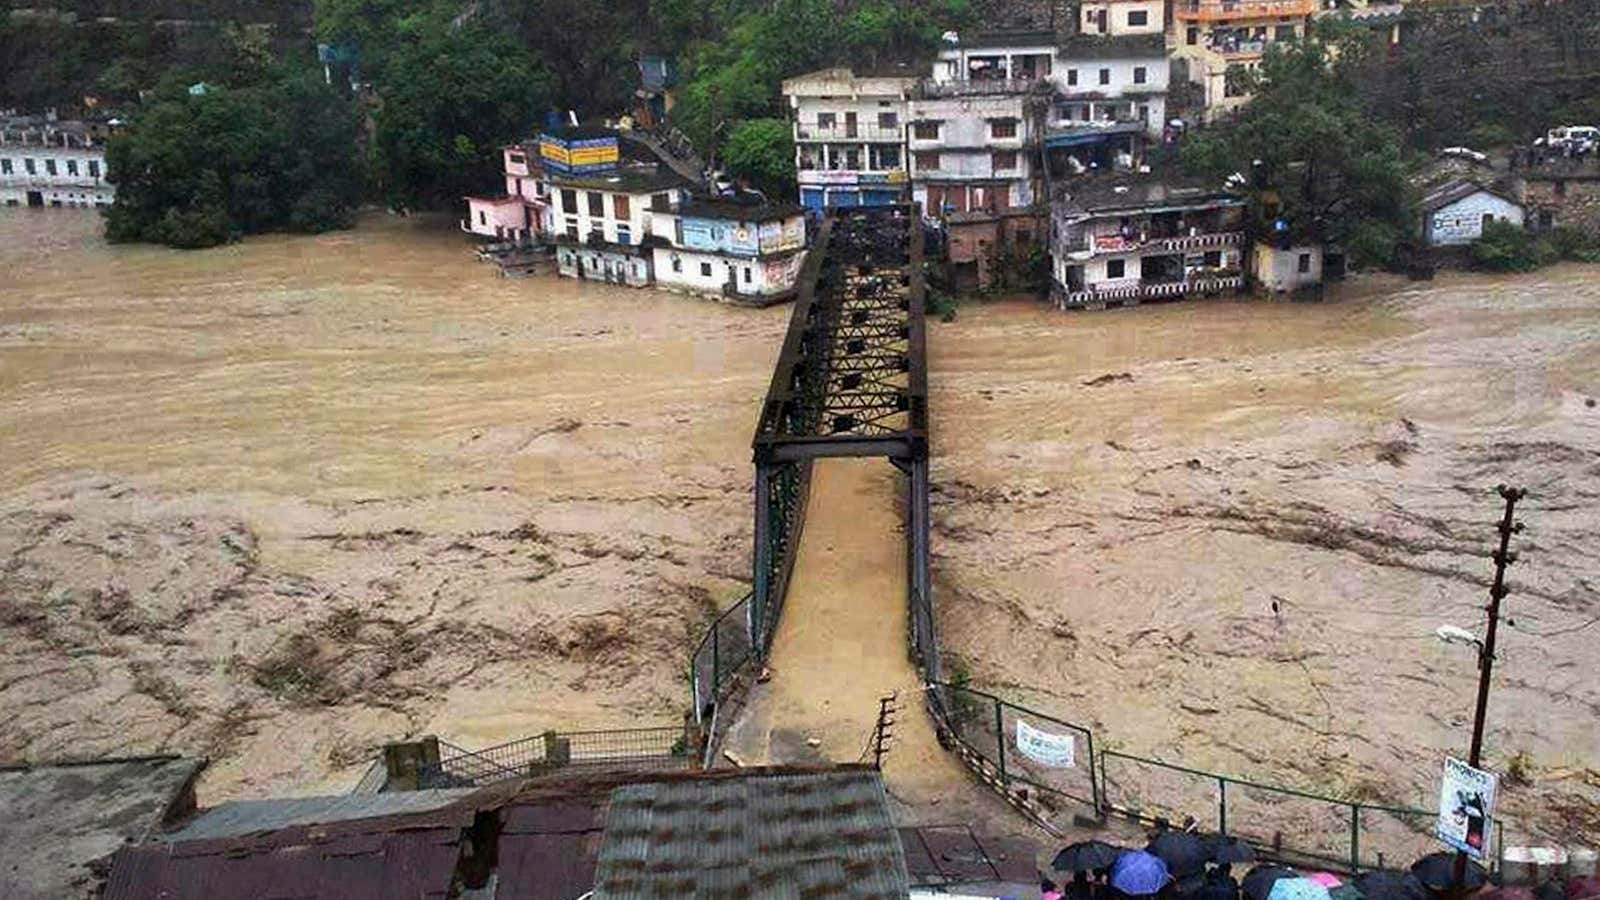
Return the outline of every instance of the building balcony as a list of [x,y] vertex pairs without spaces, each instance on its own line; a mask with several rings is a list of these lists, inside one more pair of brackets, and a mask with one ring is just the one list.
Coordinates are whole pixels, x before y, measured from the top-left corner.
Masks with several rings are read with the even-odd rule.
[[1090,236],[1086,234],[1074,240],[1069,239],[1058,242],[1056,252],[1067,260],[1084,261],[1100,256],[1139,254],[1195,253],[1242,247],[1244,238],[1243,232],[1213,232],[1165,237],[1129,237],[1118,234]]
[[919,87],[919,96],[925,99],[976,96],[997,96],[1023,94],[1036,90],[1044,90],[1050,87],[1049,77],[1032,78],[963,79],[944,81],[925,80]]
[[1259,40],[1217,42],[1208,46],[1207,49],[1229,59],[1259,56],[1263,54],[1270,42],[1264,39]]
[[1186,278],[1181,280],[1127,283],[1116,283],[1111,286],[1093,287],[1077,290],[1067,289],[1058,282],[1054,283],[1054,293],[1058,307],[1063,309],[1101,306],[1149,300],[1175,299],[1192,295],[1212,295],[1244,289],[1243,275],[1217,275]]
[[795,140],[800,141],[827,142],[900,142],[904,135],[903,127],[898,126],[890,128],[881,126],[875,123],[850,125],[841,123],[830,126],[822,126],[815,123],[797,122],[795,126]]
[[1175,17],[1182,21],[1210,22],[1310,16],[1317,12],[1320,6],[1317,0],[1177,0],[1173,8]]
[[102,179],[86,176],[58,175],[16,173],[0,175],[0,187],[5,187],[35,190],[95,190],[109,188],[109,184]]
[[797,173],[797,180],[800,185],[809,186],[832,186],[882,184],[904,185],[908,179],[905,169],[880,170],[842,169],[808,169],[802,167]]

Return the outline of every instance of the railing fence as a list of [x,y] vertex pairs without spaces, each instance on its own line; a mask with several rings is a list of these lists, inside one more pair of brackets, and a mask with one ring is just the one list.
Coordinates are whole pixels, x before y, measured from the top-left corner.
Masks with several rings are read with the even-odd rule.
[[712,715],[733,677],[746,667],[754,656],[748,628],[748,609],[751,598],[749,594],[724,612],[712,623],[691,658],[691,682],[696,720],[702,722]]
[[549,732],[484,749],[471,750],[440,741],[440,763],[423,767],[418,774],[420,788],[467,787],[538,775],[569,767],[629,769],[670,769],[694,765],[685,726],[570,732]]

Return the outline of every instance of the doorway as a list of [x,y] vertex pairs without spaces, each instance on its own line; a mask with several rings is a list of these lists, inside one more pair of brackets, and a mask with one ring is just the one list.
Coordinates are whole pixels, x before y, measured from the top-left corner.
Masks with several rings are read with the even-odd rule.
[[27,205],[30,207],[42,207],[45,205],[43,196],[41,191],[27,191]]

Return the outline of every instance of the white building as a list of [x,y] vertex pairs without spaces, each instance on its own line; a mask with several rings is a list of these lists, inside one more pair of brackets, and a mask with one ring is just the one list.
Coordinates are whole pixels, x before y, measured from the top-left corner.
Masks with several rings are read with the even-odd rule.
[[849,68],[831,68],[785,80],[781,88],[793,115],[797,176],[802,206],[816,210],[831,206],[878,205],[905,201],[907,194],[904,123],[909,102],[918,80],[910,76],[858,76]]
[[105,180],[106,172],[104,148],[80,123],[48,123],[18,127],[0,127],[0,206],[104,207],[114,202],[114,187]]
[[1052,215],[1052,246],[1053,293],[1059,306],[1100,308],[1110,304],[1126,304],[1243,289],[1243,198],[1197,185],[1151,179],[1133,180],[1084,179],[1068,197],[1056,203]]
[[1166,98],[1169,88],[1170,65],[1166,55],[1164,38],[1158,33],[1118,35],[1078,35],[1063,43],[1053,79],[1059,95],[1049,122],[1050,135],[1070,134],[1079,139],[1071,142],[1057,142],[1060,146],[1094,142],[1092,136],[1096,132],[1136,133],[1153,138],[1161,135],[1166,122]]
[[959,82],[929,84],[929,98],[911,101],[908,145],[913,198],[930,216],[950,212],[1025,210],[1034,203],[1033,154],[1038,139],[1021,94],[984,95],[980,89],[967,91]]
[[1524,223],[1524,207],[1508,194],[1458,178],[1432,190],[1421,199],[1423,240],[1429,247],[1468,245],[1480,239],[1484,228],[1490,221],[1506,221],[1521,227]]
[[653,235],[653,213],[668,212],[685,196],[686,185],[677,175],[648,166],[614,169],[608,172],[582,175],[554,175],[550,176],[549,206],[543,232],[555,243],[558,271],[565,276],[645,287],[653,282],[651,249],[644,241]]
[[667,213],[652,212],[654,236],[651,240],[655,282],[661,287],[763,305],[789,297],[794,291],[805,256],[806,232],[804,208],[790,204],[747,204],[729,200],[690,198]]

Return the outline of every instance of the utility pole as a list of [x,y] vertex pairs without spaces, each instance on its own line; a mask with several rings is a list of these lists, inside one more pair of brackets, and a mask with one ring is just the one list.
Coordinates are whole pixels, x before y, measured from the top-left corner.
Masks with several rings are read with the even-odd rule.
[[[1493,555],[1495,570],[1487,612],[1488,619],[1485,637],[1479,648],[1480,674],[1468,765],[1475,769],[1480,767],[1481,756],[1501,600],[1509,593],[1505,585],[1505,573],[1508,567],[1516,561],[1516,554],[1509,551],[1509,542],[1512,535],[1521,531],[1524,526],[1514,521],[1515,505],[1527,494],[1524,489],[1508,487],[1503,484],[1496,489],[1505,502],[1503,516],[1498,526],[1500,538],[1498,548]],[[1455,862],[1454,883],[1459,890],[1464,884],[1468,857],[1466,851],[1459,851]]]

